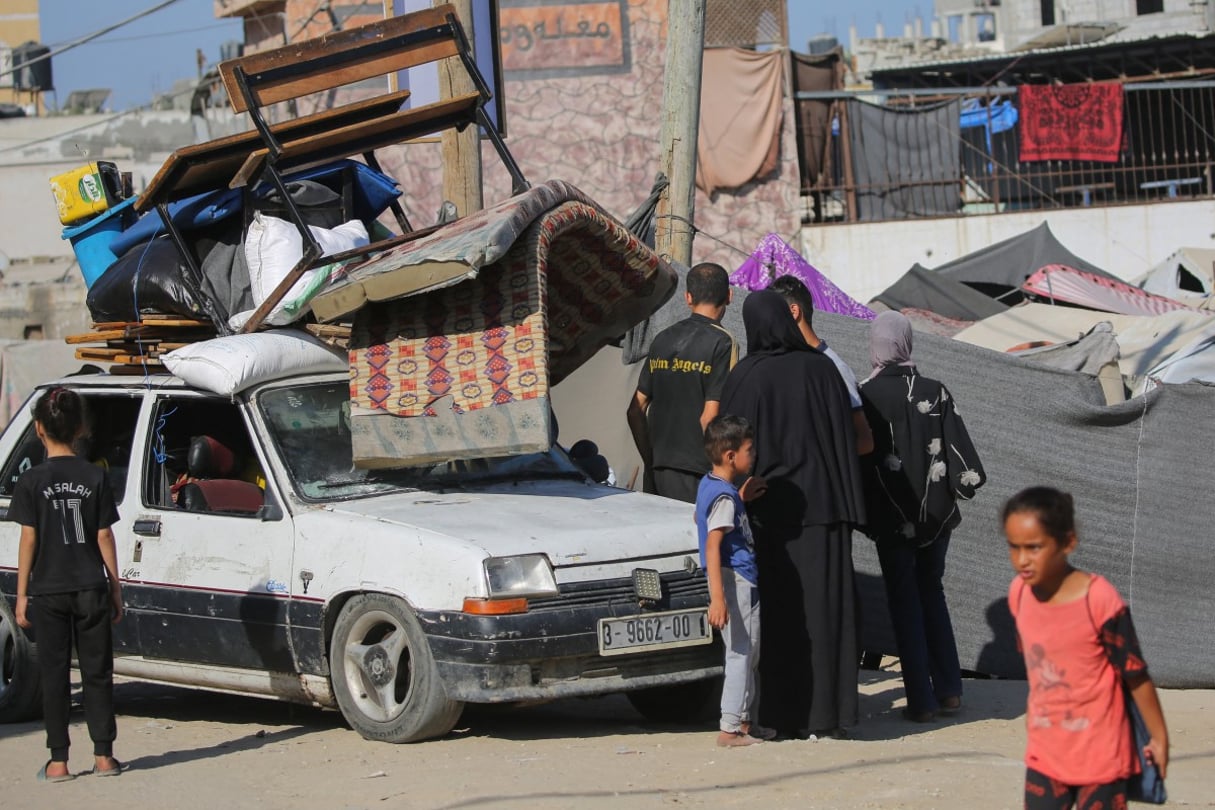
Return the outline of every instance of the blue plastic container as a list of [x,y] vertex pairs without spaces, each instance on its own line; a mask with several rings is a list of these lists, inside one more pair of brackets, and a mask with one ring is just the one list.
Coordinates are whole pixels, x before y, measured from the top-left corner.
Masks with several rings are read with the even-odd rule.
[[136,198],[132,196],[83,224],[64,228],[61,237],[71,243],[87,287],[91,288],[94,283],[118,258],[111,250],[111,244],[123,230],[134,222],[134,212],[132,208]]

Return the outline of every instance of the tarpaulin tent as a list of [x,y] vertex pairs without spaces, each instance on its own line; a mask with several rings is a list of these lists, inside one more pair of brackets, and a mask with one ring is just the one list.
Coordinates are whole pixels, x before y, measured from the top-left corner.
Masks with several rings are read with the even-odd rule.
[[1200,310],[1182,309],[1151,317],[1122,315],[1046,304],[1031,303],[1019,306],[975,324],[955,336],[957,340],[1002,352],[1033,342],[1064,343],[1073,341],[1102,321],[1111,323],[1119,348],[1119,365],[1128,387],[1134,392],[1142,391],[1152,370],[1179,353],[1189,349],[1204,338],[1215,335],[1215,316]]
[[1215,292],[1215,250],[1196,248],[1180,248],[1133,283],[1146,291],[1195,305],[1209,299]]
[[923,310],[954,319],[968,321],[980,320],[1006,310],[1008,306],[956,279],[926,268],[917,263],[897,281],[873,299],[894,310],[913,309]]
[[[1057,264],[1088,272],[1101,277],[1115,279],[1111,274],[1072,253],[1055,237],[1045,221],[1033,230],[989,246],[935,268],[935,272],[971,286],[994,297],[999,297],[1019,288],[1035,272],[1045,265]],[[1010,296],[1005,303],[1014,303],[1019,296]]]
[[1022,286],[1023,291],[1053,302],[1057,301],[1090,309],[1122,314],[1151,316],[1189,307],[1180,301],[1154,294],[1120,281],[1062,265],[1052,264],[1038,269]]
[[[1199,416],[1215,411],[1215,387],[1196,384],[1165,385],[1127,402],[1107,406],[1097,380],[1089,375],[1048,367],[946,338],[916,334],[914,355],[920,370],[948,384],[988,473],[988,483],[973,500],[962,504],[963,522],[952,536],[945,582],[963,668],[1014,678],[1024,672],[1005,598],[1012,575],[998,518],[1002,503],[1021,488],[1039,483],[1056,486],[1073,493],[1082,530],[1075,564],[1109,577],[1130,605],[1155,681],[1163,687],[1215,688],[1215,646],[1208,642],[1215,615],[1215,561],[1210,552],[1215,505],[1209,494],[1209,454],[1199,449],[1215,447],[1215,424]],[[871,543],[857,534],[854,553],[863,600],[863,646],[895,654],[881,642],[890,635],[878,563]],[[853,319],[824,314],[822,328],[837,351],[857,369],[865,366],[869,325]]]
[[812,294],[816,311],[827,312],[865,319],[873,319],[874,312],[845,293],[818,270],[777,234],[769,233],[762,238],[750,256],[730,276],[730,283],[754,291],[767,288],[777,277],[791,275],[802,281]]

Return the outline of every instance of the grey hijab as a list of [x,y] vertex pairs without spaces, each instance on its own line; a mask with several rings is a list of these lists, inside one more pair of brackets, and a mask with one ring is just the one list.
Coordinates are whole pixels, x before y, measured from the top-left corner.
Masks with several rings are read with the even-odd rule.
[[871,324],[870,337],[870,360],[872,368],[870,379],[887,366],[896,365],[907,367],[915,367],[911,358],[912,344],[912,329],[910,321],[902,314],[896,311],[888,310],[880,312]]

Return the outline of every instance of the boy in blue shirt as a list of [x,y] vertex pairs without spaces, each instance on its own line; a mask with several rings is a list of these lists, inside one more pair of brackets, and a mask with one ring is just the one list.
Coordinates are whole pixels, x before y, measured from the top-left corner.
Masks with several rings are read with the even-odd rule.
[[[754,430],[745,418],[730,415],[714,418],[705,429],[705,449],[713,469],[699,483],[695,512],[702,566],[706,572],[710,590],[709,623],[721,631],[726,649],[718,747],[748,746],[775,736],[775,732],[753,723],[760,636],[760,606],[754,545],[744,502],[762,495],[767,486],[761,478],[749,477],[754,461],[753,446]],[[736,489],[734,481],[745,479],[741,489]]]

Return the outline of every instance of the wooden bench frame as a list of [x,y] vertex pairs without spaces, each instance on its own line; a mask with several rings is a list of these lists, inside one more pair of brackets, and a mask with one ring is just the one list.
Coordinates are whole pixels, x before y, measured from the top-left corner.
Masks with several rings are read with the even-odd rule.
[[[219,72],[235,112],[248,112],[255,130],[174,151],[135,205],[137,212],[156,208],[202,293],[202,273],[169,214],[168,203],[223,186],[251,189],[263,176],[280,194],[290,219],[302,233],[304,256],[240,331],[254,332],[304,272],[319,263],[322,252],[285,187],[282,174],[361,154],[371,169],[380,170],[374,150],[448,129],[478,125],[493,145],[511,177],[513,194],[523,193],[529,186],[485,109],[493,97],[475,61],[467,38],[452,5],[442,5],[220,63]],[[408,90],[389,93],[278,124],[270,124],[263,115],[263,107],[449,58],[459,58],[476,91],[409,109],[400,109],[409,96]],[[398,201],[391,207],[407,239],[413,231]],[[213,320],[219,319],[217,309],[203,292]],[[216,321],[216,329],[227,334],[227,323]],[[365,254],[382,245],[377,242],[360,251]]]

